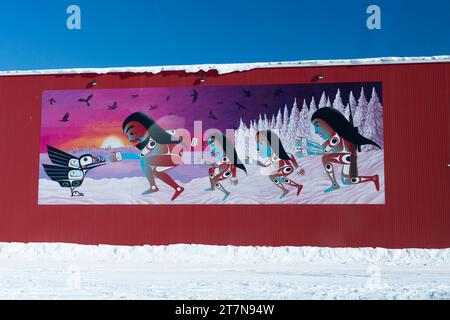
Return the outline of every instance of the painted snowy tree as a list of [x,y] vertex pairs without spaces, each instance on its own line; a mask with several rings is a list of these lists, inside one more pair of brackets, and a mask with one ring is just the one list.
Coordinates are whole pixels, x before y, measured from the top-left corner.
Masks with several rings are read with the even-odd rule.
[[[383,142],[383,108],[376,91],[373,87],[371,99],[368,104],[367,110],[367,114],[364,129],[364,136],[370,139],[378,144],[383,148],[384,147]],[[376,150],[377,148],[371,145],[367,145],[362,149],[366,151]]]
[[286,104],[284,108],[283,115],[283,119],[280,133],[281,135],[281,137],[285,137],[288,129],[289,121],[289,112],[287,104]]
[[305,99],[304,98],[303,103],[300,113],[299,118],[298,128],[299,126],[298,134],[302,135],[300,136],[305,136],[307,137],[309,133],[309,129],[307,125],[307,121],[306,121],[309,115],[309,112],[308,107]]
[[313,95],[309,108],[308,116],[303,120],[307,123],[306,127],[307,125],[306,137],[311,140],[314,141],[318,140],[317,139],[313,126],[311,124],[311,120],[312,116],[317,110],[317,108],[314,96]]
[[249,129],[248,142],[248,155],[249,163],[252,164],[256,163],[257,159],[257,148],[256,135],[258,131],[257,125],[255,120],[252,125],[251,125]]
[[330,101],[329,97],[327,97],[327,101],[325,106],[328,107],[332,107],[331,101]]
[[355,116],[357,109],[357,103],[352,91],[350,91],[349,100],[349,106],[350,108],[349,113],[351,112],[353,119],[354,126],[360,126],[355,124]]
[[244,160],[247,153],[246,148],[248,144],[248,138],[249,134],[247,126],[246,126],[241,117],[240,122],[240,124],[238,128],[235,132],[235,145],[236,151],[240,159]]
[[270,129],[270,123],[268,119],[267,114],[264,114],[263,123],[263,129],[266,130]]
[[325,90],[322,94],[321,98],[319,102],[318,108],[322,108],[327,106],[327,97],[325,92]]
[[300,122],[300,112],[297,105],[297,101],[295,97],[289,120],[288,128],[283,140],[282,141],[284,144],[286,149],[290,152],[294,152],[295,148],[295,142],[298,132],[297,128],[298,129]]
[[275,128],[276,130],[280,130],[281,131],[283,120],[282,114],[281,112],[281,108],[280,108],[277,115],[276,119]]
[[344,115],[348,121],[349,119],[350,121],[350,110],[349,103],[347,103],[347,104],[344,111]]
[[336,95],[335,99],[333,103],[333,108],[337,109],[337,110],[343,114],[345,114],[345,105],[343,103],[341,95],[340,89],[338,89]]
[[354,124],[356,128],[357,126],[359,133],[364,133],[365,129],[365,122],[367,115],[367,111],[368,103],[365,95],[364,88],[365,87],[362,87],[360,96],[357,104],[356,111],[354,114]]
[[262,116],[263,115],[259,114],[259,118],[257,124],[257,129],[260,130],[264,130],[264,125],[263,121]]

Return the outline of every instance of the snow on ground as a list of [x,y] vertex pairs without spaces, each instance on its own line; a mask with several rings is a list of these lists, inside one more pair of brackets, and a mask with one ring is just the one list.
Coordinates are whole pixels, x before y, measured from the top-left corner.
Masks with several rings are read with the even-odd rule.
[[365,248],[355,249],[346,248],[338,249],[306,247],[244,247],[187,245],[130,247],[108,246],[84,246],[68,244],[14,244],[0,244],[0,299],[450,299],[450,249],[432,250],[409,249],[395,250]]
[[[188,183],[184,184],[186,190],[174,203],[169,200],[174,191],[160,181],[156,180],[160,191],[155,194],[144,196],[140,194],[149,188],[146,178],[140,177],[117,179],[93,179],[87,178],[79,190],[85,193],[85,197],[70,197],[70,190],[61,188],[56,182],[45,179],[39,179],[39,204],[163,204],[167,203],[176,204],[381,204],[385,204],[384,185],[384,151],[373,151],[359,154],[359,175],[380,175],[380,192],[376,191],[373,182],[350,186],[341,185],[341,189],[328,194],[323,191],[331,185],[330,181],[323,167],[320,157],[307,157],[299,161],[306,171],[305,177],[300,177],[294,173],[289,177],[304,185],[301,195],[297,198],[295,189],[290,188],[290,193],[284,199],[280,199],[281,191],[271,182],[267,176],[261,175],[259,167],[255,166],[247,166],[248,172],[247,176],[239,169],[239,186],[232,186],[228,181],[223,184],[232,194],[226,201],[222,201],[224,195],[220,191],[208,192],[203,191],[210,186],[207,174],[207,167],[205,167],[205,177],[195,179]],[[335,166],[336,176],[340,180],[340,166]]]

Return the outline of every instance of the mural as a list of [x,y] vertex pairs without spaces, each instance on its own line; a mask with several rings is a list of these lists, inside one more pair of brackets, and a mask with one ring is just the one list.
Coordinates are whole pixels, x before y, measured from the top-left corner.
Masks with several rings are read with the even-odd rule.
[[279,85],[219,86],[119,89],[53,90],[43,92],[40,154],[39,205],[116,204],[384,204],[384,155],[382,83],[367,83],[291,84]]

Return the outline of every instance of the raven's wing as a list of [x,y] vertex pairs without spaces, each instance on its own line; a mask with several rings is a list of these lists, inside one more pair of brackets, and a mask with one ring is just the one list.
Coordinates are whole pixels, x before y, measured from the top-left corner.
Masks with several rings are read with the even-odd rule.
[[65,152],[55,148],[51,146],[47,146],[48,154],[49,157],[52,163],[56,164],[61,166],[68,167],[70,159],[74,159],[78,158]]
[[51,165],[43,164],[44,170],[51,180],[55,181],[68,180],[68,177],[69,173],[72,169],[65,167]]

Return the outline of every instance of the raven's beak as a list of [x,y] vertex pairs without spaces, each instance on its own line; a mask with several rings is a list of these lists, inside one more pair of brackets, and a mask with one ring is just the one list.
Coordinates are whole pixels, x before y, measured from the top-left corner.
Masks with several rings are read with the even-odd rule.
[[93,163],[89,165],[87,165],[87,169],[91,169],[102,166],[106,164],[106,158],[102,156],[97,156],[99,157],[92,157],[93,161]]

